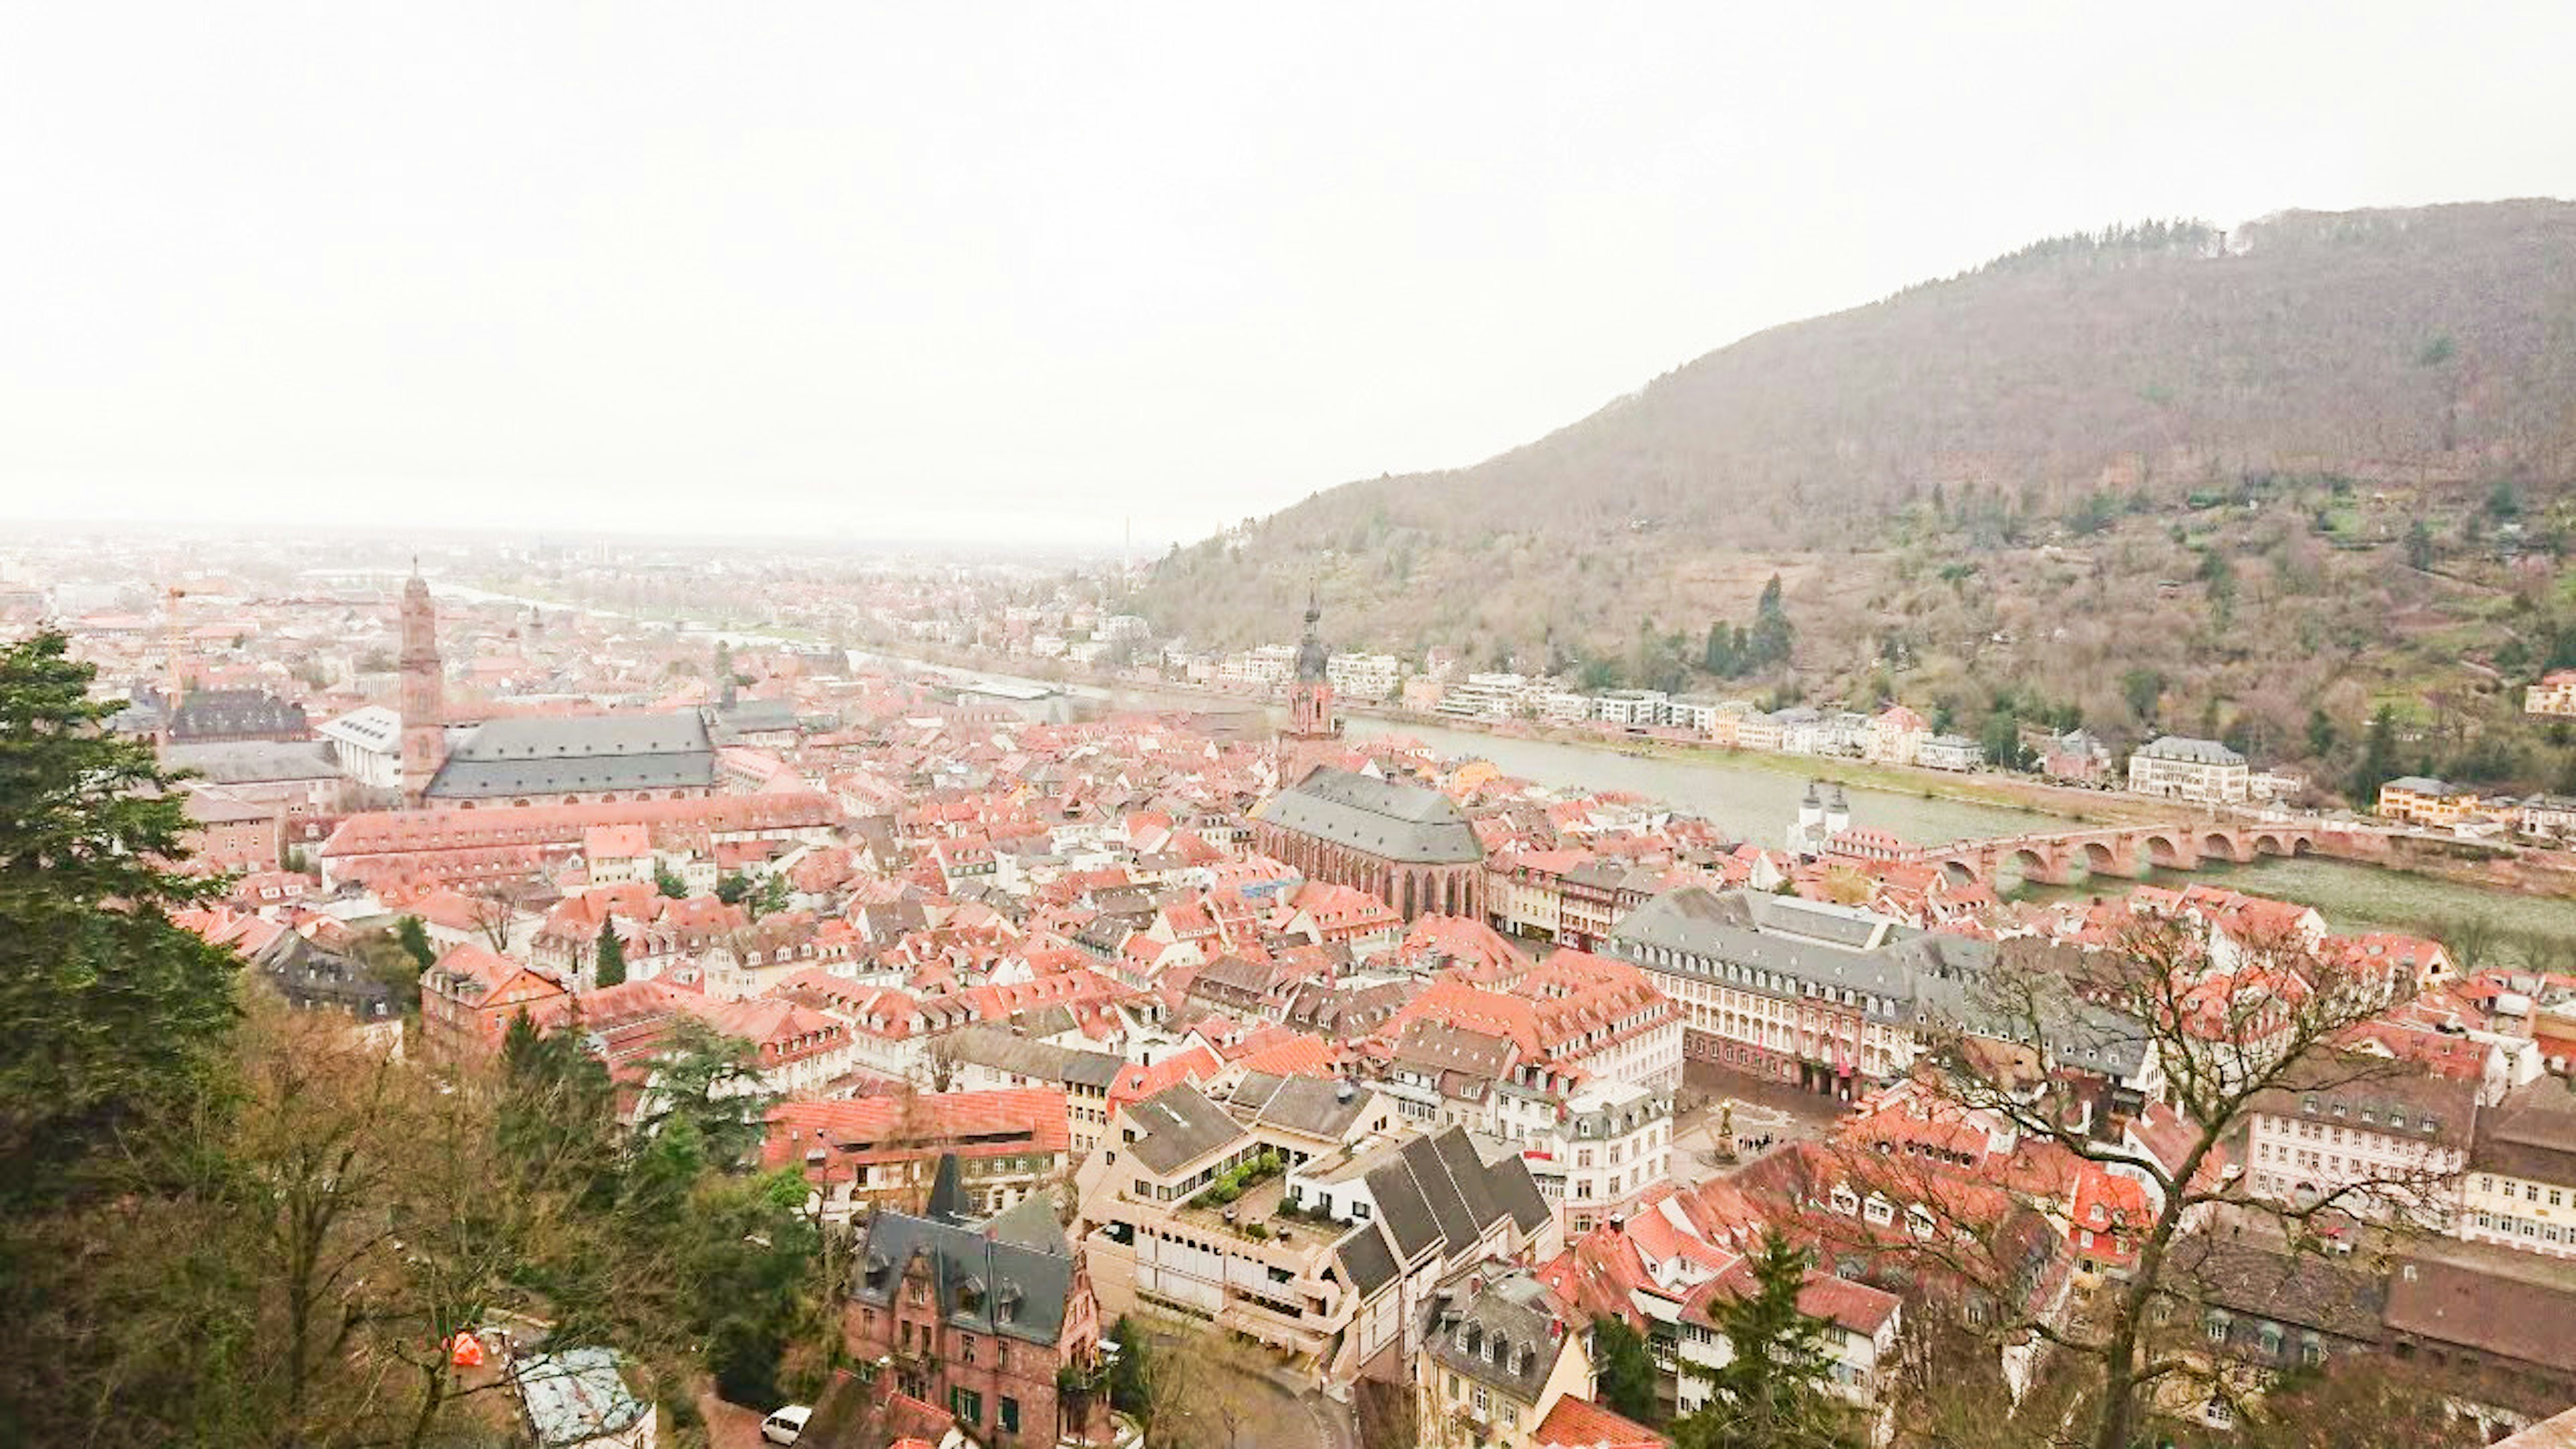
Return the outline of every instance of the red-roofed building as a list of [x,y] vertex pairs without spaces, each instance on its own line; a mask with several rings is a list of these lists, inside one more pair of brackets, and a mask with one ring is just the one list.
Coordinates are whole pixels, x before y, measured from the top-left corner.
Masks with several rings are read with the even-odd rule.
[[1667,1437],[1627,1419],[1593,1401],[1568,1395],[1560,1398],[1540,1424],[1532,1439],[1535,1449],[1670,1449],[1671,1441]]
[[1223,1071],[1223,1062],[1204,1046],[1193,1046],[1170,1054],[1148,1065],[1131,1064],[1121,1071],[1106,1093],[1106,1109],[1113,1118],[1124,1107],[1143,1100],[1171,1086],[1210,1080]]
[[553,869],[580,852],[593,826],[642,825],[658,845],[704,851],[727,841],[770,840],[827,844],[841,818],[831,798],[810,792],[756,795],[551,805],[449,808],[357,814],[344,819],[317,852],[326,886],[349,880],[411,878],[452,883],[487,878],[496,857],[520,861],[520,869]]
[[1046,1087],[934,1094],[912,1093],[839,1101],[782,1103],[772,1109],[762,1155],[764,1168],[797,1167],[823,1194],[828,1212],[845,1214],[857,1204],[917,1213],[923,1207],[939,1157],[952,1154],[959,1159],[965,1190],[982,1211],[997,1212],[1018,1202],[1071,1164],[1065,1093]]
[[424,1051],[432,1062],[466,1062],[496,1049],[512,1017],[564,997],[565,989],[557,977],[514,959],[471,944],[449,948],[421,976],[421,1038]]

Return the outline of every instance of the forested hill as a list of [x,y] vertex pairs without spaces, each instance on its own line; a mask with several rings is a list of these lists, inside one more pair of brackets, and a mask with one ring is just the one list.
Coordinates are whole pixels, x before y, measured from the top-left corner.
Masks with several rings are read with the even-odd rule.
[[1159,625],[1214,645],[1273,639],[1319,566],[1337,633],[1350,643],[1619,647],[1635,613],[1675,622],[1747,603],[1759,582],[1711,551],[1838,550],[1872,544],[1902,511],[1941,495],[1946,508],[2019,515],[2025,526],[2064,515],[2098,488],[2169,503],[2259,470],[2378,479],[2556,482],[2576,458],[2576,204],[2531,201],[2333,214],[2289,213],[2226,232],[2160,223],[2044,242],[1957,278],[1918,286],[1870,306],[1764,331],[1696,360],[1573,425],[1468,469],[1348,483],[1165,563],[1140,601]]
[[[1475,666],[1866,707],[1895,698],[1973,728],[1995,711],[2080,720],[2118,742],[2159,728],[2225,733],[2277,760],[2343,773],[2364,717],[2393,702],[2414,764],[2576,784],[2576,755],[2523,733],[2509,706],[2517,682],[2550,662],[2576,663],[2576,600],[2559,571],[2576,516],[2576,203],[2518,201],[2405,210],[2283,214],[2224,233],[2196,224],[2148,224],[2053,240],[1864,307],[1759,333],[1690,363],[1573,425],[1468,469],[1350,483],[1163,560],[1129,603],[1162,630],[1213,649],[1291,638],[1309,581],[1320,585],[1328,639],[1337,649],[1454,650]],[[1744,624],[1777,574],[1796,639],[1787,659],[1715,659],[1703,649],[1712,623]]]

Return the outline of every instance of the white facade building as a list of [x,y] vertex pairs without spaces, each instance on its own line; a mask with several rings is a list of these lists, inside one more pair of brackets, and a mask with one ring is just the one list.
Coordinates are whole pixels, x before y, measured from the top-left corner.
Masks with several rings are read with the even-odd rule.
[[2199,801],[2205,803],[2244,803],[2250,795],[2250,770],[2245,756],[2217,741],[2166,735],[2140,748],[2129,758],[2128,775],[2130,793]]
[[1327,659],[1327,678],[1338,696],[1372,702],[1385,700],[1397,691],[1401,666],[1395,656],[1384,654],[1335,653]]
[[330,743],[335,764],[342,774],[359,785],[373,789],[398,790],[402,785],[400,716],[391,708],[370,705],[320,724],[315,733]]

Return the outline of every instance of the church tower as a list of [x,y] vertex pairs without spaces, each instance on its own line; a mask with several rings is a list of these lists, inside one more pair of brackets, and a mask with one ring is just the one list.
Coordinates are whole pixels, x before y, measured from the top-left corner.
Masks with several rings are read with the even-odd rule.
[[1324,756],[1338,747],[1341,731],[1332,711],[1333,693],[1329,678],[1329,654],[1318,633],[1320,610],[1311,591],[1309,604],[1304,616],[1305,628],[1296,659],[1295,675],[1289,695],[1289,724],[1280,737],[1281,785],[1294,785],[1323,763]]
[[443,674],[437,647],[435,609],[426,585],[416,570],[406,584],[399,611],[400,651],[398,662],[403,792],[406,806],[417,808],[424,803],[426,789],[444,761]]

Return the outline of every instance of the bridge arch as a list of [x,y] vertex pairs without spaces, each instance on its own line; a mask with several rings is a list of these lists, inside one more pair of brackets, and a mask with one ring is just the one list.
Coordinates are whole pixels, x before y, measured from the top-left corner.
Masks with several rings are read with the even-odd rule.
[[2022,844],[2000,855],[1997,862],[1998,879],[2006,875],[2017,877],[2022,883],[2035,883],[2049,881],[2055,873],[2050,858],[2035,846]]
[[2117,853],[2110,843],[2096,840],[2083,842],[2073,854],[2090,876],[2116,873],[2120,865]]
[[2163,832],[2151,832],[2142,836],[2136,844],[2141,866],[2174,869],[2186,869],[2191,859],[2179,834]]
[[1966,858],[1952,857],[1942,863],[1942,870],[1951,884],[1959,886],[1974,885],[1978,879],[1977,871]]
[[2205,856],[2213,856],[2233,862],[2241,862],[2248,858],[2240,852],[2236,841],[2224,832],[2213,831],[2206,834],[2200,843],[2201,853]]
[[2256,855],[2269,855],[2276,856],[2285,855],[2289,852],[2281,837],[2271,832],[2261,832],[2254,836],[2252,842],[2252,853]]

